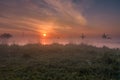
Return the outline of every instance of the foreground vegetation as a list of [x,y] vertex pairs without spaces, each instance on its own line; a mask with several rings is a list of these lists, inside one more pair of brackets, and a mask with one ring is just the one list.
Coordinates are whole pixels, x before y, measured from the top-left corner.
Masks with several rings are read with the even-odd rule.
[[118,49],[110,49],[106,47],[100,48],[95,47],[87,45],[82,44],[80,45],[76,45],[72,44],[64,45],[57,44],[47,45],[34,44],[30,44],[28,45],[23,46],[13,45],[10,46],[6,45],[0,45],[0,80],[120,80],[120,50]]

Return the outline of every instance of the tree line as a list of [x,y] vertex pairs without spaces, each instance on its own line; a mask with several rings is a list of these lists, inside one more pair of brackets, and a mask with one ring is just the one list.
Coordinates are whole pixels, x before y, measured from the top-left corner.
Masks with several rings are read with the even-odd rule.
[[[0,44],[8,44],[8,40],[13,37],[13,35],[9,33],[4,33],[0,35]],[[104,33],[101,37],[104,39],[111,39],[111,38],[108,34]],[[82,33],[80,37],[82,39],[86,38],[86,35]]]

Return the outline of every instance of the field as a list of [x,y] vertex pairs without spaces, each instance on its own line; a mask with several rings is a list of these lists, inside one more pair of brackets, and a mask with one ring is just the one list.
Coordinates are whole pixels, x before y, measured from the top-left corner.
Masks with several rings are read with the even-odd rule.
[[9,46],[7,45],[0,45],[0,80],[120,80],[120,49],[110,49],[106,47],[98,48],[93,46],[82,44],[78,45],[72,44],[63,45],[57,44],[46,45],[34,44],[29,44],[24,46],[14,45]]

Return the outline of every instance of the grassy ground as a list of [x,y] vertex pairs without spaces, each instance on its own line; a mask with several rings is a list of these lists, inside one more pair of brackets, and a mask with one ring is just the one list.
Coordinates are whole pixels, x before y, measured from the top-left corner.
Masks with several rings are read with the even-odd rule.
[[106,47],[100,48],[95,47],[87,45],[82,44],[80,45],[76,45],[72,44],[64,45],[55,44],[49,45],[30,44],[28,45],[23,46],[13,45],[10,46],[6,45],[0,45],[0,80],[120,80],[120,50],[118,49],[110,49]]

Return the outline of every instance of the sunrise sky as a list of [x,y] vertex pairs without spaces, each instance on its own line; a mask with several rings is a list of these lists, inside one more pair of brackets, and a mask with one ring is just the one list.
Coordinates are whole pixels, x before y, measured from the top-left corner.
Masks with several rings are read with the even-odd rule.
[[120,0],[0,0],[0,34],[2,33],[6,33],[8,32],[14,35],[19,35],[23,33],[23,32],[26,33],[31,36],[34,34],[38,34],[41,35],[46,34],[46,36],[53,37],[57,36],[62,37],[77,37],[83,33],[84,33],[89,36],[94,36],[99,35],[103,33],[107,33],[112,35],[115,36],[120,37],[119,35],[120,33]]

